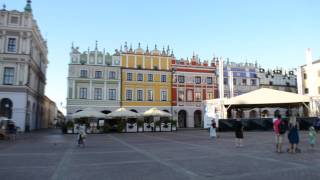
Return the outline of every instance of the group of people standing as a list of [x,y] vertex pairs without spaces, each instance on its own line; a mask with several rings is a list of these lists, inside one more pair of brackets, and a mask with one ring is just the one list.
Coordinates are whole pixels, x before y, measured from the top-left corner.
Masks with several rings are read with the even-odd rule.
[[[288,139],[289,143],[289,147],[287,148],[287,152],[292,153],[302,152],[301,151],[298,147],[299,141],[300,140],[299,135],[299,124],[297,121],[296,116],[290,115],[289,117],[289,121],[287,122],[283,120],[280,114],[279,113],[273,121],[273,129],[275,133],[276,148],[276,152],[279,153],[283,153],[282,148],[285,135],[287,134]],[[235,138],[235,146],[238,147],[243,147],[243,140],[244,136],[243,135],[244,127],[241,121],[241,116],[237,112],[237,115],[236,120],[234,124]],[[310,146],[313,149],[315,145],[316,141],[316,136],[317,132],[313,126],[310,126],[308,134],[308,138]],[[210,129],[210,137],[212,138],[216,138],[217,136],[216,130],[217,128],[216,121],[212,119],[212,123]]]
[[[239,115],[238,114],[236,120],[234,124],[235,134],[235,143],[236,147],[243,147],[243,142],[244,134],[243,136],[244,127],[241,121],[241,116]],[[210,129],[210,136],[211,138],[215,138],[218,137],[217,134],[216,130],[217,128],[216,121],[214,120],[212,120],[212,123]]]
[[[302,152],[301,151],[298,147],[299,141],[300,141],[299,132],[299,124],[294,115],[289,116],[289,120],[288,123],[282,119],[281,115],[279,113],[275,119],[274,118],[273,124],[273,128],[275,133],[276,145],[276,152],[280,153],[284,152],[282,150],[283,140],[286,133],[288,138],[289,144],[289,148],[288,146],[287,152],[292,153]],[[315,145],[316,141],[316,136],[317,132],[316,132],[314,127],[310,125],[309,129],[308,136],[309,143],[311,148],[313,149]]]

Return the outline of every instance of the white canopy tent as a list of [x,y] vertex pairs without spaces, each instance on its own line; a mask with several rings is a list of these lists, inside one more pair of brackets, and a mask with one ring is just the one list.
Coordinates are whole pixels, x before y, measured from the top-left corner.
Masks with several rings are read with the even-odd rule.
[[151,116],[156,117],[169,117],[173,116],[171,114],[164,111],[162,111],[156,108],[152,108],[148,110],[143,113],[144,116],[147,117],[153,117]]
[[304,105],[308,109],[310,109],[308,105],[310,101],[310,97],[303,95],[277,90],[266,88],[261,88],[232,98],[216,99],[207,100],[203,103],[205,104],[204,109],[205,113],[204,117],[205,117],[204,121],[210,122],[212,118],[218,119],[222,119],[227,118],[227,111],[230,109],[260,108],[269,107],[281,107],[289,109],[293,107],[298,107]]
[[92,108],[87,108],[79,112],[74,113],[71,115],[72,119],[79,118],[87,117],[90,118],[106,118],[106,114],[100,113],[102,112],[97,111]]
[[255,90],[248,93],[237,96],[236,97],[224,100],[224,105],[232,106],[233,105],[267,105],[291,104],[306,103],[310,102],[310,97],[303,95],[282,91],[266,88],[260,88],[262,89]]
[[114,118],[118,117],[119,118],[136,118],[142,116],[138,113],[136,113],[128,110],[124,108],[120,108],[115,111],[107,115],[107,117]]

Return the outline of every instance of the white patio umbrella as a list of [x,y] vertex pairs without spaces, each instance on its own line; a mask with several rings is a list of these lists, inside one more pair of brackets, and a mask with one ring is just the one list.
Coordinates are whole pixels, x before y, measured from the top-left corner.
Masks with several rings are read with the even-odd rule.
[[128,110],[124,108],[120,108],[116,110],[115,111],[108,114],[107,117],[114,118],[118,117],[119,118],[135,118],[141,116],[139,113],[136,113]]
[[164,111],[160,110],[156,108],[152,108],[148,110],[143,113],[144,116],[147,117],[153,117],[151,116],[156,117],[169,117],[173,116],[171,114]]
[[98,111],[93,109],[94,108],[87,108],[79,112],[74,113],[70,116],[74,119],[75,118],[81,118],[85,117],[92,118],[106,118],[106,114],[104,114]]

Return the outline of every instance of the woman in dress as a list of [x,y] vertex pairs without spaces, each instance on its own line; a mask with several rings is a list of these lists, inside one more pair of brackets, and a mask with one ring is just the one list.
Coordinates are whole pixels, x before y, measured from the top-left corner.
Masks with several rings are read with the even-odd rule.
[[290,119],[289,126],[288,141],[289,139],[290,146],[288,150],[288,152],[293,153],[297,153],[295,152],[299,151],[297,147],[297,146],[299,143],[299,135],[298,131],[299,127],[297,126],[299,126],[296,120],[296,117],[295,116],[291,116]]
[[210,127],[210,137],[214,139],[216,138],[216,123],[214,119],[213,118],[212,123]]

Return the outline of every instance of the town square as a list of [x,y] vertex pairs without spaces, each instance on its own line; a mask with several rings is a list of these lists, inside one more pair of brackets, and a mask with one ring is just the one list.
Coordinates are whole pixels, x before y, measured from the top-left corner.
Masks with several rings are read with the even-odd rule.
[[311,150],[308,145],[306,132],[301,132],[301,146],[302,152],[298,154],[292,154],[288,153],[278,154],[274,152],[274,137],[272,132],[251,132],[245,133],[244,147],[234,148],[234,134],[226,132],[220,134],[220,138],[214,140],[210,139],[206,130],[184,130],[175,132],[141,133],[135,133],[93,134],[88,136],[88,145],[84,148],[79,148],[75,141],[75,135],[63,135],[59,132],[46,130],[23,135],[14,143],[0,141],[0,158],[1,162],[0,169],[1,179],[51,179],[56,180],[71,179],[111,179],[115,180],[132,179],[142,180],[147,179],[210,179],[227,180],[272,179],[290,179],[295,180],[306,179],[315,180],[320,178],[319,169],[319,159],[320,153],[319,149]]
[[0,180],[75,179],[108,179],[112,180],[143,179],[197,179],[238,180],[259,179],[320,179],[319,141],[320,123],[320,62],[318,9],[320,2],[313,0],[256,1],[250,0],[235,1],[205,0],[193,1],[171,0],[151,1],[146,0],[74,1],[0,0]]

